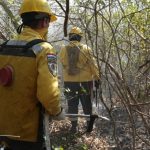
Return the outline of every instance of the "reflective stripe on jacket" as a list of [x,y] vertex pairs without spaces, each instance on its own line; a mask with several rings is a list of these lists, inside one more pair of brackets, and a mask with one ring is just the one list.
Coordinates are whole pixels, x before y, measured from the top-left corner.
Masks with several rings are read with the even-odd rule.
[[[57,77],[55,77],[49,70],[48,65],[47,54],[55,54],[53,47],[49,43],[43,42],[32,47],[36,57],[20,56],[4,55],[0,55],[0,68],[8,64],[14,68],[13,79],[12,85],[7,87],[0,85],[0,135],[6,135],[19,136],[13,139],[24,141],[37,141],[37,137],[39,124],[39,102],[44,106],[47,112],[51,115],[57,115],[60,111],[60,93],[59,93]],[[41,35],[40,35],[35,31],[29,28],[24,28],[23,32],[14,40],[7,43],[17,45],[24,44],[28,41],[31,41],[35,39],[42,39]]]

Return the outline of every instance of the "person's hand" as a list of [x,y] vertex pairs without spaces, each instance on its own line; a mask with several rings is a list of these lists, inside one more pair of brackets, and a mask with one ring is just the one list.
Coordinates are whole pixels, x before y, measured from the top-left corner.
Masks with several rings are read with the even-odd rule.
[[100,81],[101,80],[95,80],[95,86],[98,90],[99,89]]
[[65,113],[63,109],[64,108],[62,108],[60,113],[55,116],[52,117],[53,120],[58,120],[56,121],[65,120]]

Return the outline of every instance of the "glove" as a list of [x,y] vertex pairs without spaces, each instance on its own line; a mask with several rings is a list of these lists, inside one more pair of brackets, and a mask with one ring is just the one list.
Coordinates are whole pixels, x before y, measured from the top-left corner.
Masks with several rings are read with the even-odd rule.
[[65,113],[63,109],[64,108],[61,108],[61,112],[57,114],[57,115],[52,117],[53,120],[58,120],[56,121],[65,120]]

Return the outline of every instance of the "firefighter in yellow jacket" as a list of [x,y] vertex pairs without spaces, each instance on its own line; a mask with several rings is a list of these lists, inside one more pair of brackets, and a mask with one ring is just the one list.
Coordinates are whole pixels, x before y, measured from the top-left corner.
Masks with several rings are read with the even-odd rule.
[[[5,51],[0,53],[0,143],[3,139],[7,143],[11,150],[42,150],[42,121],[40,118],[41,107],[52,116],[56,119],[63,119],[63,113],[61,108],[60,99],[60,94],[58,86],[58,82],[56,74],[56,57],[55,52],[53,48],[48,42],[43,42],[47,40],[46,37],[48,31],[49,23],[55,21],[57,18],[51,11],[46,0],[23,0],[21,7],[19,12],[23,22],[18,31],[20,33],[15,39],[8,41],[6,45],[10,45],[10,50],[9,48]],[[35,39],[45,40],[40,43],[33,46],[29,49],[26,49],[22,52],[21,49],[11,50],[12,44],[14,47],[25,46],[29,41],[33,41]]]
[[[69,35],[69,41],[70,41],[68,45],[62,48],[60,52],[60,62],[62,63],[63,69],[63,74],[65,90],[65,94],[68,99],[68,113],[74,114],[78,114],[78,110],[79,100],[80,100],[85,114],[91,114],[92,112],[91,91],[93,80],[98,81],[99,77],[99,73],[97,65],[95,60],[93,57],[91,49],[86,45],[85,45],[80,42],[83,35],[81,29],[77,27],[73,27],[70,32]],[[72,123],[71,131],[76,133],[77,129],[77,119],[72,119],[71,123]]]

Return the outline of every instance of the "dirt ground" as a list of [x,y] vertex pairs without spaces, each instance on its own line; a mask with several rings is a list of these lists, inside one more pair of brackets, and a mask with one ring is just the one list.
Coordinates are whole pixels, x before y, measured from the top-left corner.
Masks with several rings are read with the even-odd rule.
[[[113,126],[113,124],[110,120],[110,122],[103,120],[99,119],[95,120],[95,121],[92,133],[87,133],[86,130],[86,120],[83,118],[79,118],[78,121],[78,132],[74,134],[70,132],[71,124],[69,118],[66,118],[66,120],[60,121],[54,121],[50,123],[50,133],[51,143],[55,149],[53,150],[150,150],[150,144],[149,146],[150,137],[149,133],[145,130],[144,125],[141,119],[135,114],[134,119],[135,117],[134,122],[135,122],[134,127],[136,131],[137,136],[132,133],[131,125],[128,119],[128,116],[125,110],[121,108],[116,108],[112,114],[113,118],[115,121],[115,126]],[[103,114],[107,116],[105,113]],[[134,147],[133,149],[133,145],[134,143]],[[119,147],[117,145],[118,143]],[[58,149],[55,148],[60,148]]]
[[64,150],[110,150],[110,147],[106,140],[104,138],[100,138],[95,127],[91,133],[87,133],[86,131],[85,122],[87,122],[83,119],[79,119],[78,132],[74,134],[70,132],[70,128],[71,126],[70,121],[66,119],[65,121],[55,121],[52,123],[51,124],[51,143],[55,148],[58,147],[62,147],[63,149]]

